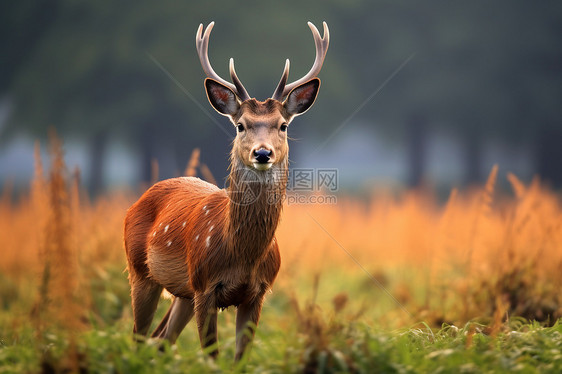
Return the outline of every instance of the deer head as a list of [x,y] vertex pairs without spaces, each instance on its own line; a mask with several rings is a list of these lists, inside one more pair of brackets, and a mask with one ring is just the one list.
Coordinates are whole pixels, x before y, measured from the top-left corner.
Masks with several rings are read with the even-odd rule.
[[233,83],[224,80],[213,70],[208,57],[208,46],[210,34],[215,22],[211,22],[203,32],[203,25],[199,26],[196,38],[197,49],[203,69],[208,77],[205,81],[205,87],[208,99],[213,108],[222,115],[227,116],[238,131],[233,145],[232,160],[259,171],[268,170],[276,165],[282,165],[286,168],[288,157],[287,129],[293,118],[306,112],[313,104],[317,96],[321,81],[316,76],[320,72],[329,44],[329,29],[324,21],[324,37],[320,37],[318,30],[312,23],[308,23],[313,35],[316,47],[316,56],[314,64],[308,73],[300,79],[287,85],[290,64],[288,58],[281,78],[271,98],[261,101],[251,98],[236,74],[233,59],[230,59],[230,75]]

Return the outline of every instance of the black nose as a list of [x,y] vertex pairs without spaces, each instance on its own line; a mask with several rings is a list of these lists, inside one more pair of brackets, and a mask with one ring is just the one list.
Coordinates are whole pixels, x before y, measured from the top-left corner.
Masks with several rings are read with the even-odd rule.
[[270,159],[272,152],[263,148],[262,149],[256,150],[253,153],[255,158],[258,163],[267,163]]

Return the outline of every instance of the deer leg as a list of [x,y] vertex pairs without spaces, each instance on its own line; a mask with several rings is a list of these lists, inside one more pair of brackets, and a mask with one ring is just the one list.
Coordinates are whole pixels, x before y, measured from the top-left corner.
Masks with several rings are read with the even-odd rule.
[[[213,292],[204,293],[196,294],[195,299],[195,316],[201,344],[202,348],[204,349],[217,343],[217,312],[215,296]],[[218,354],[218,349],[216,346],[209,354],[215,359]]]
[[153,337],[163,338],[169,340],[171,344],[174,344],[181,332],[194,315],[194,306],[193,299],[187,299],[175,297],[167,313],[160,324],[154,332],[152,336]]
[[144,278],[145,279],[133,279],[131,282],[131,292],[134,322],[134,327],[133,332],[136,334],[146,336],[155,313],[162,290],[162,286],[148,279]]
[[236,351],[235,360],[238,361],[242,358],[248,344],[253,340],[255,333],[255,329],[259,321],[263,302],[263,294],[250,302],[241,304],[238,307],[236,319]]
[[153,338],[158,338],[162,337],[165,332],[174,304],[176,300],[175,296],[170,307],[165,315],[157,327],[153,332],[151,336]]

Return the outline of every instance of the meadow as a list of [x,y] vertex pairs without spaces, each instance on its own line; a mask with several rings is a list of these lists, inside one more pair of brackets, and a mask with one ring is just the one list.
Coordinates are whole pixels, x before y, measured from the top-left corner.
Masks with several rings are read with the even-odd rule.
[[[90,201],[81,184],[79,171],[66,171],[60,143],[54,138],[51,145],[49,167],[43,167],[37,148],[35,177],[28,191],[13,202],[11,187],[5,185],[0,207],[0,373],[83,373],[282,372],[328,373],[333,372],[561,372],[562,364],[562,210],[559,196],[541,184],[539,178],[524,184],[514,174],[500,175],[494,166],[484,186],[452,192],[445,203],[439,201],[432,189],[399,192],[375,190],[365,198],[339,194],[337,204],[286,205],[277,235],[283,263],[272,293],[268,296],[251,353],[234,367],[235,310],[231,308],[219,314],[219,358],[213,362],[200,348],[194,323],[190,322],[174,347],[151,340],[139,345],[132,340],[132,317],[121,227],[126,210],[143,191],[115,192]],[[195,155],[185,173],[212,179],[206,167],[198,164]],[[171,302],[163,296],[154,324],[158,322]],[[511,191],[500,191],[495,184],[507,178]]]

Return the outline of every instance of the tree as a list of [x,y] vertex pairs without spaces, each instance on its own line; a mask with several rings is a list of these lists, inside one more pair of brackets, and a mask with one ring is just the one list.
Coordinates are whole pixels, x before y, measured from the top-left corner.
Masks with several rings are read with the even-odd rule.
[[[347,22],[354,24],[353,35],[365,38],[356,43],[361,46],[361,59],[356,61],[356,74],[359,79],[375,70],[389,74],[414,52],[416,56],[390,81],[364,113],[382,125],[390,136],[410,136],[411,181],[416,185],[422,178],[425,131],[446,131],[457,134],[464,144],[466,181],[470,183],[480,179],[482,140],[487,139],[501,139],[515,145],[543,139],[538,147],[538,169],[551,181],[561,180],[560,173],[547,166],[556,162],[553,158],[562,141],[559,129],[562,110],[557,103],[562,94],[562,49],[558,46],[562,17],[562,8],[556,3],[516,3],[504,1],[491,3],[471,2],[445,2],[407,4],[394,2],[361,2],[360,7]],[[372,88],[357,83],[365,96]]]
[[[297,118],[290,134],[298,139],[305,132],[329,136],[365,98],[377,93],[357,114],[381,128],[389,139],[402,139],[409,136],[412,185],[423,181],[427,133],[443,130],[457,135],[466,149],[465,169],[469,183],[479,178],[481,145],[484,138],[504,139],[512,144],[536,143],[538,169],[556,184],[560,173],[548,166],[557,155],[561,110],[558,104],[562,83],[562,52],[558,45],[562,16],[559,3],[455,2],[410,3],[390,1],[265,2],[252,0],[241,4],[190,3],[137,1],[133,5],[104,1],[44,0],[36,6],[3,4],[3,37],[11,47],[2,68],[2,90],[12,95],[16,113],[3,135],[23,130],[35,137],[44,137],[52,124],[63,136],[89,140],[92,156],[92,181],[100,181],[108,139],[120,139],[137,152],[143,181],[150,179],[150,161],[166,149],[177,162],[172,168],[181,172],[192,148],[202,146],[202,157],[220,180],[225,174],[228,142],[235,132],[225,120],[215,117],[223,130],[207,117],[215,115],[207,105],[202,86],[203,77],[193,42],[197,25],[216,20],[209,51],[212,64],[221,76],[228,77],[228,58],[234,57],[238,74],[251,94],[261,100],[270,95],[280,76],[285,58],[291,58],[290,80],[302,76],[312,64],[314,49],[305,21],[328,21],[331,31],[331,45],[322,74],[321,99],[302,127]],[[201,106],[202,110],[181,91],[185,89]],[[19,35],[12,44],[9,35]]]
[[[229,138],[207,118],[212,111],[207,105],[202,86],[204,76],[195,52],[194,39],[196,28],[200,22],[217,21],[209,52],[215,67],[221,75],[227,76],[228,57],[235,57],[239,75],[258,98],[269,95],[280,76],[284,59],[288,53],[310,55],[314,52],[312,37],[303,38],[302,34],[308,34],[304,16],[292,18],[290,9],[280,4],[249,3],[244,6],[226,3],[218,13],[214,4],[163,3],[157,4],[146,0],[137,2],[133,6],[107,1],[94,2],[57,0],[54,21],[41,30],[38,42],[26,48],[26,56],[17,67],[11,87],[16,110],[6,134],[23,130],[35,137],[45,137],[47,126],[54,126],[61,135],[89,141],[90,146],[92,190],[97,191],[102,187],[102,173],[108,140],[114,138],[123,140],[138,151],[142,181],[150,179],[150,162],[162,148],[170,149],[176,160],[175,170],[182,171],[191,149],[202,144],[221,143],[213,148],[227,149]],[[226,168],[226,151],[204,150],[203,156],[208,164],[223,173]],[[268,23],[265,18],[257,18],[248,9],[260,12],[276,12],[275,24]],[[312,56],[303,66],[297,58],[291,76],[296,76],[312,62]],[[278,35],[282,32],[286,39],[274,39],[254,32],[257,28]],[[203,112],[183,92],[184,88],[203,106]],[[22,31],[28,26],[23,21],[12,27]],[[219,119],[221,126],[235,134],[228,124]]]

